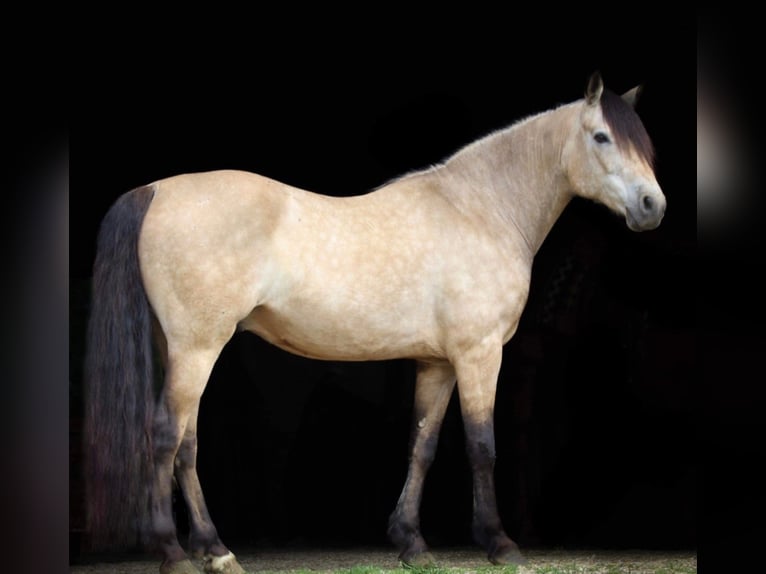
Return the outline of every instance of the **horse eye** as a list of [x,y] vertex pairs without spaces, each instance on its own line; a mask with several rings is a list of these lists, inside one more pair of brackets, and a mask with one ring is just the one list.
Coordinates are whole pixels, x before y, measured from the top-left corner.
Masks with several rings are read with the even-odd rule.
[[600,144],[604,144],[609,142],[610,141],[609,137],[606,133],[602,132],[596,132],[593,137],[596,142]]

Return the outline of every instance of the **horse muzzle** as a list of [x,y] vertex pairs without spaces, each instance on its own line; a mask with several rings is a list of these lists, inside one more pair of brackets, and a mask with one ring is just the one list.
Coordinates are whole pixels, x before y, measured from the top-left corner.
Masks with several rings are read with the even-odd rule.
[[658,190],[656,191],[638,192],[635,204],[627,206],[625,215],[626,223],[629,229],[637,232],[651,230],[657,228],[660,224],[664,215],[666,207],[666,200],[663,194]]

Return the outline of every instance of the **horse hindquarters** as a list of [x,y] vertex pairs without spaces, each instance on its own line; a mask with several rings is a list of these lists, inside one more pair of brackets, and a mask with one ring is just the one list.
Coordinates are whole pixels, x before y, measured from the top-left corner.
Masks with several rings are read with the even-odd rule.
[[110,209],[102,222],[94,267],[91,312],[89,317],[85,379],[86,393],[86,466],[88,521],[91,546],[95,550],[160,547],[165,559],[160,569],[162,574],[187,574],[197,571],[178,544],[172,519],[171,492],[174,465],[192,514],[192,546],[206,556],[206,571],[236,574],[243,572],[231,553],[221,543],[209,518],[196,474],[196,414],[200,395],[219,350],[196,358],[193,354],[183,354],[180,360],[171,353],[161,330],[155,333],[168,369],[168,377],[156,407],[152,345],[153,316],[140,271],[138,242],[144,220],[153,198],[153,189],[142,187],[121,196]]
[[156,545],[163,555],[161,574],[185,574],[197,571],[179,542],[173,514],[173,477],[177,480],[187,505],[190,525],[189,554],[205,560],[205,571],[235,574],[243,572],[233,555],[220,540],[207,508],[196,469],[197,447],[197,419],[201,397],[218,356],[233,333],[236,325],[226,297],[205,279],[219,276],[205,268],[205,257],[197,252],[190,258],[179,258],[179,253],[187,254],[194,251],[194,247],[182,242],[190,237],[183,233],[177,234],[177,221],[167,215],[185,211],[177,207],[178,196],[168,195],[166,189],[158,188],[155,201],[145,220],[141,235],[139,253],[145,288],[156,317],[156,334],[165,368],[165,380],[158,398],[151,427],[153,458],[151,521]]

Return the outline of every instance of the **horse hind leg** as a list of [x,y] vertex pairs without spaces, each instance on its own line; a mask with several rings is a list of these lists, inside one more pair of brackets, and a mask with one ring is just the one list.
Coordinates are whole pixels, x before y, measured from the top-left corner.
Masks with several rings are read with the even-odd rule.
[[152,502],[151,515],[153,532],[158,550],[163,554],[163,561],[160,567],[160,574],[190,574],[199,572],[189,559],[179,542],[173,517],[172,498],[172,483],[174,462],[181,443],[181,439],[188,416],[181,410],[174,408],[173,393],[166,388],[155,415],[153,431],[154,478],[152,488]]
[[198,405],[189,421],[175,460],[175,476],[183,494],[188,510],[190,522],[189,551],[193,557],[203,559],[206,572],[234,574],[244,574],[234,555],[223,543],[219,537],[208,511],[196,469],[197,441],[196,426],[197,428]]
[[175,474],[188,506],[192,527],[192,552],[203,552],[206,572],[240,574],[244,572],[228,549],[221,543],[207,510],[196,471],[196,425],[199,402],[220,349],[213,350],[170,354],[166,380],[155,415],[153,430],[154,475],[152,505],[152,521],[155,538],[164,558],[160,568],[161,574],[189,574],[198,572],[179,543],[172,513],[172,479]]
[[418,363],[411,445],[411,452],[407,477],[396,507],[389,520],[388,536],[400,551],[399,560],[409,567],[426,567],[433,564],[433,558],[420,531],[420,509],[424,480],[435,455],[440,428],[455,385],[455,372],[449,364],[438,364]]

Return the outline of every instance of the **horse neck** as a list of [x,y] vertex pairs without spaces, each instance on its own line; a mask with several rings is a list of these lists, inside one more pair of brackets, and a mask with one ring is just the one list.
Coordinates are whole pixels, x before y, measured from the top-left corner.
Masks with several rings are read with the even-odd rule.
[[529,118],[471,144],[451,157],[443,166],[440,174],[444,192],[461,211],[472,212],[486,224],[495,227],[499,236],[508,236],[508,228],[517,228],[532,256],[536,254],[547,234],[573,196],[561,161],[562,149],[576,117],[577,104],[569,104]]

